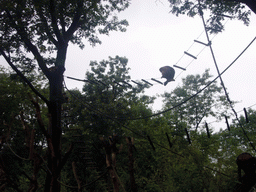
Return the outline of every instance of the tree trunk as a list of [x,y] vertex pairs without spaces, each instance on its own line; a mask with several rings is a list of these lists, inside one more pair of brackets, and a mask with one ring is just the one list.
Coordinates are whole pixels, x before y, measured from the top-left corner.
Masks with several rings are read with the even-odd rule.
[[129,168],[130,178],[131,192],[136,192],[138,191],[135,180],[134,173],[134,165],[133,150],[134,146],[132,140],[134,140],[129,137],[127,137],[126,140],[128,147],[128,151],[129,161],[128,166]]
[[50,148],[48,148],[48,167],[52,173],[48,173],[47,176],[45,183],[45,192],[59,192],[60,190],[60,186],[58,180],[60,173],[59,167],[61,160],[61,136],[62,132],[61,125],[61,111],[62,99],[63,79],[64,67],[60,66],[56,67],[51,68],[51,77],[49,78],[50,86],[50,91],[49,114],[49,123],[48,132],[51,138],[53,147],[53,151],[52,152]]

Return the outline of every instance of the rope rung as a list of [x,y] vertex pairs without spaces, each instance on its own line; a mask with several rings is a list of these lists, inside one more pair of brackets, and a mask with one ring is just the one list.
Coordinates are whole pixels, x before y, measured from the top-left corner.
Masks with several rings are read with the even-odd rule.
[[195,59],[196,59],[198,58],[189,53],[185,51],[184,52],[184,53],[191,57]]
[[164,84],[162,82],[157,80],[153,78],[150,79],[152,80],[162,85]]
[[227,15],[221,14],[217,14],[217,16],[227,17],[228,18],[232,19],[234,17]]
[[113,82],[122,87],[125,87],[123,85],[116,81]]
[[137,82],[133,80],[131,80],[132,82],[140,86],[144,86],[142,84]]
[[210,30],[218,32],[223,32],[221,30],[208,27],[205,27],[205,28],[208,32]]
[[172,66],[183,70],[186,71],[186,69],[176,65],[174,65]]
[[203,45],[208,46],[209,46],[209,43],[207,44],[197,40],[195,40],[193,41]]
[[132,85],[125,81],[121,81],[125,84],[126,84],[130,87],[132,87]]
[[141,79],[142,81],[152,86],[154,85],[149,82],[143,79]]

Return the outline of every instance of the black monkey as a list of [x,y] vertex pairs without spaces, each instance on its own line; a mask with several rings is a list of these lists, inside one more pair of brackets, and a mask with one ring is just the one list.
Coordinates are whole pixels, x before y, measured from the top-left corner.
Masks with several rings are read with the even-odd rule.
[[241,170],[243,170],[246,175],[255,175],[256,165],[256,158],[251,155],[252,154],[247,153],[243,153],[241,154],[237,157],[236,162],[238,166],[238,173],[239,179],[240,181],[242,177],[241,174]]
[[[246,153],[242,153],[237,157],[236,162],[238,166],[238,180],[242,183],[237,183],[233,191],[236,192],[249,192],[256,182],[256,172],[255,174],[256,166],[256,158],[251,155],[252,154]],[[241,173],[241,169],[242,170],[244,171],[244,175],[242,177]]]
[[167,80],[168,81],[164,82],[164,86],[166,86],[168,82],[173,81],[175,81],[173,78],[175,74],[175,71],[172,67],[168,66],[163,66],[165,67],[162,67],[159,69],[162,74],[162,77],[160,78],[166,78]]

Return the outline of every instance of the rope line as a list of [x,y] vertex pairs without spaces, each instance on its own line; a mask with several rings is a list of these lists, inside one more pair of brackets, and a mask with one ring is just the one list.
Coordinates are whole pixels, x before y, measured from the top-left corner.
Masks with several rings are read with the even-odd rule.
[[201,8],[200,0],[198,0],[199,8],[199,12],[201,16],[207,39],[210,49],[213,60],[218,74],[219,78],[221,82],[221,86],[222,86],[226,96],[227,101],[228,101],[230,106],[232,110],[235,115],[236,119],[238,122],[243,132],[249,143],[256,153],[256,150],[253,144],[247,134],[243,126],[238,117],[237,113],[234,108],[233,105],[232,101],[231,101],[228,93],[225,86],[221,75],[220,74],[219,68],[213,51],[210,41],[208,33],[206,27],[205,18],[204,20],[203,12]]
[[[72,96],[76,98],[81,104],[93,112],[97,114],[103,115],[104,116],[110,119],[114,122],[118,123],[120,125],[124,128],[141,137],[145,139],[146,140],[148,140],[146,136],[144,136],[136,131],[135,131],[132,129],[123,124],[117,120],[117,118],[112,117],[97,109],[94,109],[88,102],[84,101],[83,102],[67,88],[66,85],[64,85],[65,89],[67,89],[67,90],[71,95]],[[185,157],[184,156],[173,151],[157,143],[154,143],[160,147],[164,148],[173,153],[181,157]]]
[[[87,108],[88,108],[92,111],[96,113],[101,113],[101,115],[107,116],[106,114],[97,109],[93,109],[89,103],[85,101],[82,102],[79,98],[79,101],[78,98],[73,94],[71,92],[66,86],[65,82],[63,83],[65,84],[64,86],[71,95],[72,96],[76,98],[81,104]],[[116,119],[112,117],[109,118],[112,120],[112,121],[117,123],[124,128],[139,136],[148,141],[148,140],[147,136],[145,136],[137,132],[123,124]],[[172,153],[180,157],[184,158],[186,157],[178,153],[173,151],[166,147],[156,142],[151,140],[151,142],[155,145]],[[205,168],[209,169],[225,176],[230,178],[232,177],[228,175],[212,168],[208,166],[202,166]],[[216,79],[218,78],[217,76]]]

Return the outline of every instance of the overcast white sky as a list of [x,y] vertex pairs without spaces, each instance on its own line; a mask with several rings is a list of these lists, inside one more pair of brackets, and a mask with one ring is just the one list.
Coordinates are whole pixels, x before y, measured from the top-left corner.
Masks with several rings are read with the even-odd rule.
[[[90,70],[89,65],[90,61],[99,61],[106,59],[110,56],[114,57],[117,55],[127,57],[129,61],[127,66],[131,68],[130,73],[132,80],[160,78],[159,68],[166,65],[171,66],[175,64],[185,68],[193,59],[187,55],[183,56],[185,50],[196,56],[205,47],[201,44],[193,43],[194,38],[207,43],[201,18],[197,16],[193,18],[182,16],[177,17],[168,12],[170,11],[169,3],[165,0],[158,1],[154,0],[143,1],[139,0],[132,0],[130,7],[123,12],[117,15],[121,19],[127,19],[129,23],[126,33],[116,32],[111,32],[109,36],[102,36],[102,44],[92,48],[89,44],[82,50],[70,44],[66,62],[66,70],[65,75],[77,78],[84,79],[86,71]],[[244,54],[223,76],[223,80],[228,90],[231,100],[239,101],[235,108],[238,112],[244,108],[256,104],[256,74],[256,41]],[[224,70],[240,53],[256,35],[256,17],[252,12],[250,27],[245,26],[241,21],[230,20],[226,23],[224,32],[217,35],[212,41],[212,46],[220,71]],[[212,57],[210,53],[210,49],[206,47],[196,60],[191,63],[185,72],[181,73],[176,79],[176,81],[164,86],[157,83],[148,90],[145,94],[159,94],[172,91],[177,86],[181,83],[181,79],[190,74],[202,74],[208,68],[210,68],[210,73],[215,77],[217,74]],[[68,88],[82,88],[84,82],[78,82],[65,78],[66,83]],[[161,109],[162,105],[161,100],[158,100],[154,106],[156,110]],[[180,69],[176,69],[176,77],[181,71]]]

